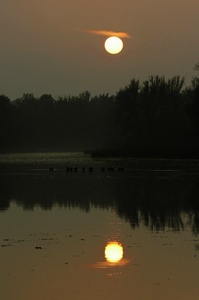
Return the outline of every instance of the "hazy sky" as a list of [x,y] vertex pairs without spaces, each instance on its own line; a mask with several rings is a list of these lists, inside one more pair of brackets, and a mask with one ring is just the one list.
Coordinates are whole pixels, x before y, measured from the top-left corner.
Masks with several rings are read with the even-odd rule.
[[[102,0],[98,1],[82,0],[0,0],[0,94],[4,94],[13,99],[21,96],[25,93],[34,93],[37,97],[44,93],[50,93],[55,97],[67,95],[76,95],[88,89],[93,96],[104,93],[113,94],[121,88],[128,84],[132,78],[143,80],[147,79],[149,75],[164,75],[168,77],[175,75],[184,75],[188,84],[192,76],[197,75],[192,66],[199,61],[199,0],[114,0]],[[104,47],[105,36],[89,33],[90,30],[124,31],[131,35],[133,39],[124,39],[124,49],[120,55],[111,55],[105,52]]]

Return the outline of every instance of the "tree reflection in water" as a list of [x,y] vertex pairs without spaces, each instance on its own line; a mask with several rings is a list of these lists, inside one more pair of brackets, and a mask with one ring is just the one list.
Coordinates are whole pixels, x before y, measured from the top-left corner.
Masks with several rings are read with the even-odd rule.
[[77,207],[86,212],[90,211],[91,207],[97,207],[103,209],[114,209],[119,217],[123,218],[131,224],[132,228],[138,227],[142,223],[151,230],[163,230],[166,228],[170,228],[176,231],[184,230],[187,224],[191,227],[194,234],[199,233],[199,186],[197,181],[192,180],[148,180],[124,178],[116,178],[112,179],[106,178],[102,179],[92,178],[77,178],[55,177],[51,178],[38,176],[38,177],[25,176],[17,177],[8,176],[1,178],[1,194],[0,211],[4,211],[8,209],[11,201],[15,201],[17,205],[21,206],[26,210],[34,210],[34,206],[39,206],[46,210],[50,210],[55,205],[62,207]]

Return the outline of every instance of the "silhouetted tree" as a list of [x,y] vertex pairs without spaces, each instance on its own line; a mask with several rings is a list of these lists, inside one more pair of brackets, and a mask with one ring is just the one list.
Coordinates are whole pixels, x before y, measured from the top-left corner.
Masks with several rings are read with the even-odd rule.
[[6,96],[2,94],[0,96],[0,141],[1,149],[2,147],[5,151],[6,147],[10,144],[10,135],[11,127],[10,127],[12,115],[12,108],[10,104],[10,99]]
[[146,146],[148,147],[150,145],[154,144],[156,137],[157,128],[159,127],[158,116],[158,114],[167,96],[167,89],[165,79],[164,77],[154,76],[156,77],[152,76],[148,80],[143,82],[140,93],[141,111],[141,124],[144,138]]
[[123,141],[123,146],[140,149],[145,149],[145,151],[164,148],[166,145],[168,148],[168,143],[173,143],[177,144],[184,134],[187,124],[185,105],[185,100],[182,93],[185,80],[177,76],[174,77],[166,81],[164,77],[152,76],[140,86],[138,81],[132,80],[130,84],[116,94],[117,120],[119,120],[121,126]]
[[[168,80],[167,85],[167,91],[168,95],[167,100],[167,108],[168,106],[167,113],[167,118],[166,127],[170,129],[167,133],[168,137],[173,141],[174,141],[179,138],[178,137],[181,130],[181,126],[185,120],[183,118],[183,101],[182,90],[184,86],[185,80],[184,78],[180,78],[180,76],[176,76]],[[183,119],[183,122],[180,121]]]
[[199,77],[194,77],[191,82],[191,84],[186,90],[186,94],[187,96],[190,100],[188,104],[187,105],[187,111],[190,117],[193,127],[193,132],[198,135],[199,133]]
[[140,88],[139,81],[134,79],[132,80],[131,80],[130,84],[123,88],[119,90],[119,91],[116,95],[116,102],[115,100],[116,106],[116,122],[120,122],[119,123],[121,127],[121,141],[122,145],[128,146],[132,146],[132,145],[137,143],[138,142],[140,130],[139,129],[139,120],[138,122],[139,114],[139,92]]
[[6,96],[2,94],[0,96],[0,106],[1,110],[3,106],[4,107],[10,103],[10,99]]

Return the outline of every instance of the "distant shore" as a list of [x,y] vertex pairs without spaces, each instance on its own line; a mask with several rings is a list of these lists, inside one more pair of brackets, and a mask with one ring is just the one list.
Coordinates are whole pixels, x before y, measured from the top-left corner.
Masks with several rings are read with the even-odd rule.
[[138,158],[153,158],[184,159],[199,159],[199,148],[197,147],[184,147],[182,148],[178,147],[174,147],[176,148],[168,149],[163,148],[157,149],[140,149],[142,148],[134,149],[115,148],[105,149],[94,149],[86,150],[85,149],[84,154],[88,154],[92,157],[95,158],[100,157],[104,158],[106,157],[108,158],[113,157],[127,158],[131,157]]
[[161,147],[146,147],[142,146],[133,148],[93,148],[82,150],[84,149],[80,149],[48,148],[18,148],[0,149],[0,155],[11,154],[18,154],[47,153],[45,154],[54,153],[82,153],[91,157],[92,158],[150,158],[159,159],[157,158],[164,159],[199,159],[199,144],[188,144],[186,145],[174,145],[173,147],[169,146]]

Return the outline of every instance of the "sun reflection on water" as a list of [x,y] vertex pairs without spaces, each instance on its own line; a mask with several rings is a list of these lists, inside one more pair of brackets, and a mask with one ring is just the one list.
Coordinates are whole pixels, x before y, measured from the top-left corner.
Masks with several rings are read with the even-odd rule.
[[105,258],[108,262],[113,263],[118,263],[123,257],[123,246],[119,243],[116,241],[111,241],[113,242],[108,242],[105,248]]
[[123,245],[117,241],[116,240],[107,242],[105,247],[104,252],[105,261],[95,263],[91,266],[94,268],[104,268],[119,267],[123,267],[129,263],[131,261],[129,260],[124,258],[124,254]]

